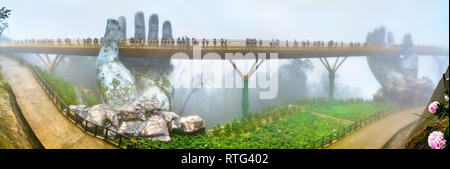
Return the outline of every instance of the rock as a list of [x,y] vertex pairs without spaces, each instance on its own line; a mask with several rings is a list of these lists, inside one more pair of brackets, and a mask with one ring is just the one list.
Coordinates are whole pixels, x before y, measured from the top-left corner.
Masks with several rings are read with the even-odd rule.
[[[158,40],[159,36],[159,22],[158,15],[156,14],[152,14],[149,19],[149,27],[148,40]],[[155,43],[157,42],[152,42]]]
[[161,111],[161,115],[167,123],[169,123],[173,120],[181,117],[177,114],[173,112]]
[[173,130],[180,133],[187,134],[196,132],[201,130],[205,128],[205,122],[198,116],[189,116],[185,117],[181,117],[174,120],[172,124]]
[[82,117],[83,118],[87,117],[86,116],[87,110],[86,105],[70,105],[69,108],[69,110]]
[[119,61],[118,54],[118,44],[121,34],[121,30],[118,21],[113,19],[108,19],[105,35],[101,41],[102,46],[100,50],[99,56],[97,60],[97,75],[98,85],[104,101],[106,104],[118,107],[132,103],[134,101],[136,93],[134,78],[127,68]]
[[[86,114],[85,119],[86,120],[95,124],[99,126],[106,126],[108,121],[106,114],[114,114],[115,112],[115,110],[108,106],[103,104],[99,104],[101,105],[96,105],[88,109]],[[94,127],[89,125],[88,125],[88,127]]]
[[120,108],[118,115],[122,121],[133,121],[138,120],[145,121],[146,119],[146,112],[145,108],[140,106],[134,105],[130,105],[125,107]]
[[169,132],[172,132],[173,130],[173,125],[179,125],[175,122],[176,123],[171,123],[174,121],[179,118],[181,117],[177,114],[173,112],[161,111],[161,117],[163,117],[163,118],[166,122]]
[[134,38],[137,39],[141,39],[145,40],[145,24],[144,13],[141,11],[137,11],[135,15],[135,33]]
[[140,127],[141,127],[144,122],[140,121],[126,121],[128,122],[123,122],[120,126],[118,130],[118,133],[129,136],[138,136]]
[[106,127],[103,131],[103,133],[107,133],[108,140],[109,139],[115,139],[118,132],[116,131],[118,131],[116,127],[108,124],[108,125],[105,126],[108,128],[108,132],[106,132]]
[[166,21],[163,23],[162,32],[162,40],[173,40],[172,31],[172,29],[170,21]]
[[120,16],[118,19],[119,25],[121,32],[120,37],[119,35],[119,40],[125,40],[127,39],[126,35],[127,31],[126,26],[126,18],[124,16]]
[[144,122],[139,130],[139,136],[143,137],[147,137],[153,140],[156,140],[166,142],[170,141],[170,138],[166,122],[163,118],[157,115],[152,115]]
[[[191,134],[205,129],[205,122],[198,116],[194,116],[180,117],[177,113],[162,110],[160,104],[156,101],[144,101],[140,102],[135,102],[131,105],[120,107],[116,109],[108,105],[104,104],[96,105],[90,108],[88,108],[84,105],[75,106],[73,105],[69,107],[71,111],[77,112],[79,114],[83,115],[83,118],[99,126],[96,131],[98,135],[105,136],[106,128],[109,128],[108,135],[108,139],[112,139],[117,138],[117,133],[129,136],[141,137],[163,142],[167,142],[171,141],[169,133],[173,131],[182,134]],[[88,127],[92,133],[94,125],[88,123],[87,127]]]
[[119,119],[116,112],[114,111],[115,112],[111,111],[106,111],[105,115],[107,119],[107,123],[108,123],[115,127],[116,128],[120,127],[119,126]]
[[135,105],[136,105],[145,109],[146,113],[149,114],[149,113],[152,114],[159,113],[161,109],[161,105],[156,101],[152,101],[146,100],[148,101],[140,101],[135,103]]

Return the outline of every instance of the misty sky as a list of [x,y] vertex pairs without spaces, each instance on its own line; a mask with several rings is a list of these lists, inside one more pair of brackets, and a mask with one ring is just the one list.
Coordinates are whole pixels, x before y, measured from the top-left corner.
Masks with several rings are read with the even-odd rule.
[[[1,0],[0,5],[12,9],[11,15],[8,21],[10,26],[3,34],[14,39],[37,38],[73,38],[100,37],[104,35],[107,18],[116,18],[123,15],[127,20],[128,37],[134,36],[134,13],[139,10],[143,11],[146,19],[146,27],[148,27],[148,17],[153,13],[158,13],[161,27],[164,20],[171,20],[174,37],[185,36],[200,38],[213,38],[244,39],[250,37],[269,40],[275,38],[282,40],[325,40],[354,41],[365,42],[366,33],[383,24],[387,30],[394,33],[395,42],[399,43],[405,33],[411,33],[415,44],[449,47],[449,0],[443,0],[348,0],[286,0],[282,1],[268,0],[187,0],[128,0],[124,1],[112,0]],[[364,57],[349,59],[338,72],[340,75],[338,81],[344,82],[348,85],[359,87],[366,86],[361,97],[370,98],[380,86],[371,75]],[[421,58],[420,75],[435,75],[439,73],[433,65],[433,60]],[[318,61],[314,60],[315,69],[310,75],[310,80],[317,81],[325,70]],[[439,80],[433,77],[433,81]]]
[[16,39],[30,38],[85,37],[101,37],[104,33],[106,18],[116,18],[122,15],[127,18],[128,30],[128,36],[133,35],[134,29],[134,13],[138,10],[144,11],[147,23],[151,13],[158,13],[161,25],[164,20],[171,20],[175,37],[185,35],[205,38],[222,37],[233,39],[240,39],[251,37],[266,39],[278,38],[283,40],[288,39],[305,39],[357,41],[364,41],[367,32],[381,25],[385,25],[387,29],[393,32],[397,41],[407,32],[412,33],[415,42],[419,44],[427,44],[448,46],[449,38],[449,0],[435,0],[431,1],[421,0],[336,0],[286,0],[282,1],[268,0],[172,0],[168,1],[158,0],[128,0],[124,1],[112,0],[1,0],[0,4],[12,10],[11,18],[9,19],[10,29],[4,33]]

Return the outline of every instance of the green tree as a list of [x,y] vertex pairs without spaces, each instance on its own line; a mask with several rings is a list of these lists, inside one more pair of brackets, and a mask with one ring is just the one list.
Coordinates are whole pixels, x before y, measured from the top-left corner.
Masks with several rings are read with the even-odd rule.
[[7,9],[4,7],[3,6],[0,10],[0,36],[4,30],[8,27],[8,23],[4,20],[7,19],[10,15],[11,10]]

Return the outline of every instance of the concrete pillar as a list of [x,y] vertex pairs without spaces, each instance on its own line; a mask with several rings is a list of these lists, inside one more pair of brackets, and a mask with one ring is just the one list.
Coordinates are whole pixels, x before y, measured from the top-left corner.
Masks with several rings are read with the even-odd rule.
[[243,81],[244,79],[244,86],[242,90],[242,111],[243,117],[247,117],[248,116],[249,100],[249,94],[248,83],[248,79],[247,75],[245,75]]

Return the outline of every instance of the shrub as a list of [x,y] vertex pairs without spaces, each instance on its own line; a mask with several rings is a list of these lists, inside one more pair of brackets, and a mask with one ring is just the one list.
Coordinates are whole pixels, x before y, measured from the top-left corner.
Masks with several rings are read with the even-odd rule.
[[42,69],[38,67],[35,67],[37,71],[41,76],[50,86],[54,91],[61,99],[67,106],[72,105],[76,105],[79,103],[77,99],[75,90],[72,84],[63,79],[63,78],[56,75],[48,71]]

